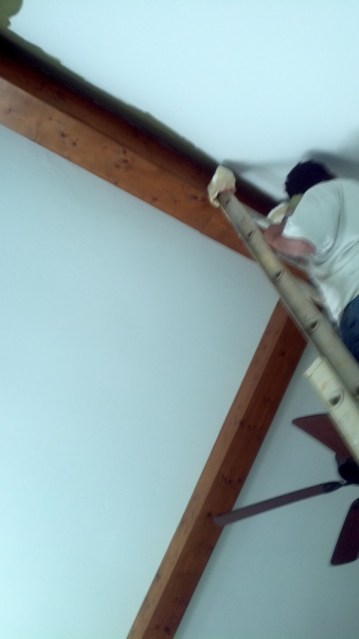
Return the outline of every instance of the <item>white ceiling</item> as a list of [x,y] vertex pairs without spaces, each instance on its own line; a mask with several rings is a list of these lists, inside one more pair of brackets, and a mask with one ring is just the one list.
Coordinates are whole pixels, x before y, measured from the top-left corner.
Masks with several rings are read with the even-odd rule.
[[[359,3],[355,0],[300,0],[220,0],[182,0],[176,3],[169,0],[63,0],[57,3],[46,0],[23,0],[21,10],[11,18],[10,31],[56,58],[66,67],[113,96],[148,113],[218,161],[231,163],[247,177],[276,196],[280,196],[285,172],[301,158],[311,155],[325,160],[341,174],[359,174],[359,95],[356,69],[359,57]],[[4,0],[3,5],[20,5],[20,0]]]

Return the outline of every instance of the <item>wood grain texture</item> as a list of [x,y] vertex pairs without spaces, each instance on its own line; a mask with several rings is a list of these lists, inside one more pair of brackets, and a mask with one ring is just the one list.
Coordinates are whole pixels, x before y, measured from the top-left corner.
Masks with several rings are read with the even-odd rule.
[[159,639],[174,636],[177,629],[220,535],[222,530],[213,523],[214,516],[232,509],[262,443],[305,346],[305,341],[283,308],[278,304],[269,322],[249,367],[178,527],[129,634],[129,639]]
[[[106,96],[91,96],[91,87],[81,85],[81,79],[58,78],[55,72],[51,75],[35,65],[34,61],[9,42],[0,38],[2,53],[0,60],[0,123],[80,166],[161,210],[209,237],[247,256],[240,240],[220,211],[208,203],[206,188],[216,167],[215,161],[195,159],[170,144],[167,139],[160,139],[145,130],[145,124],[141,127],[138,116],[135,124],[131,123],[131,113],[123,113],[124,107],[118,107]],[[262,213],[268,212],[273,204],[273,200],[238,178],[238,195],[242,202]]]

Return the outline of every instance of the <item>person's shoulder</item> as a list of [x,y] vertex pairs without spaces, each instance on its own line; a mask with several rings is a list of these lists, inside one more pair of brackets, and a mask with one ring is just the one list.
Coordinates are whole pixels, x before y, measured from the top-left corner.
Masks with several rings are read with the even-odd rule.
[[307,192],[317,193],[323,191],[336,191],[342,189],[343,185],[347,180],[343,178],[337,178],[337,177],[332,179],[321,182],[311,187]]
[[332,182],[336,181],[340,187],[344,188],[350,188],[359,189],[359,179],[347,178],[337,178]]
[[328,196],[332,195],[334,196],[343,192],[349,191],[352,192],[359,192],[359,180],[348,178],[337,177],[330,180],[324,181],[317,184],[312,187],[306,192],[309,196],[320,197],[327,194]]
[[340,179],[334,177],[333,179],[321,182],[313,186],[305,192],[296,210],[297,211],[305,212],[311,216],[321,216],[325,213],[326,217],[332,213],[335,217],[340,209],[343,198],[343,187]]
[[318,184],[311,188],[323,187],[322,188],[328,187],[333,189],[345,187],[350,187],[359,188],[359,179],[340,177],[336,177],[332,179]]

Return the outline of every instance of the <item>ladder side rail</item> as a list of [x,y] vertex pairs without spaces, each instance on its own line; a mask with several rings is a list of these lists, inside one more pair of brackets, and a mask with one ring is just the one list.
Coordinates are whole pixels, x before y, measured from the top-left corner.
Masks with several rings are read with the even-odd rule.
[[[308,297],[315,303],[321,304],[321,299],[319,293],[312,284],[304,280],[300,280],[295,277],[295,280],[306,295]],[[247,206],[245,206],[246,211],[248,212],[252,220],[256,223],[258,227],[264,230],[271,226],[272,222],[266,217]],[[302,260],[284,256],[281,256],[281,260],[286,264],[294,266],[299,270],[305,272],[303,265]]]
[[359,367],[355,359],[344,345],[330,323],[303,291],[289,271],[265,241],[257,225],[245,208],[231,192],[218,193],[218,201],[225,215],[250,252],[265,272],[277,290],[290,315],[307,338],[313,345],[321,356],[325,357],[338,376],[345,389],[355,401],[359,401]]

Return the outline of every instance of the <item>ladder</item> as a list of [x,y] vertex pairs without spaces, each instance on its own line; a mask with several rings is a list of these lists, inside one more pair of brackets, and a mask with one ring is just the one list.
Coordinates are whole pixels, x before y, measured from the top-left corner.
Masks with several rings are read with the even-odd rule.
[[305,375],[324,404],[331,420],[355,459],[359,463],[359,365],[344,345],[330,323],[313,302],[308,294],[263,238],[259,225],[263,226],[268,225],[268,220],[262,216],[248,211],[230,191],[220,192],[220,184],[226,186],[226,181],[221,180],[224,171],[231,187],[236,183],[234,173],[223,167],[218,167],[208,188],[211,204],[219,206],[249,251],[262,268],[274,286],[292,318],[307,339],[317,351],[319,356],[305,373]]

